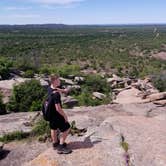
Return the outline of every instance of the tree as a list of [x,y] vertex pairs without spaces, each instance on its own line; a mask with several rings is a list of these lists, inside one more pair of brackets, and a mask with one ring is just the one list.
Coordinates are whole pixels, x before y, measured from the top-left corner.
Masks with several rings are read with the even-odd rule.
[[35,111],[39,111],[41,107],[41,104],[45,95],[45,89],[41,86],[39,81],[35,80],[31,80],[20,84],[20,85],[15,86],[13,90],[13,93],[7,106],[7,109],[10,111],[18,112]]

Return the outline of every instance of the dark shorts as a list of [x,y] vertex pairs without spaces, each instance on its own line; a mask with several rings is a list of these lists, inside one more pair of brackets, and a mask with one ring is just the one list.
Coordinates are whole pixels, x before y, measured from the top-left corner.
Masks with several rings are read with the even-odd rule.
[[51,129],[55,130],[59,129],[61,132],[65,132],[66,131],[70,128],[70,124],[67,122],[66,122],[64,118],[60,117],[52,119],[51,119],[49,123]]

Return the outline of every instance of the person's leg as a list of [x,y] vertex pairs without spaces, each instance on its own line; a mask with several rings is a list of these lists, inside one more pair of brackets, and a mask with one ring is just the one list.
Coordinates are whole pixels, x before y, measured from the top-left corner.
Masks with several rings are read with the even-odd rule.
[[60,127],[61,133],[60,140],[60,144],[58,148],[58,151],[56,151],[60,154],[68,154],[72,152],[72,150],[67,147],[65,141],[69,133],[70,129],[70,125],[67,121],[67,123],[65,122],[62,127],[61,129]]
[[55,130],[51,129],[51,138],[53,143],[57,143],[58,141],[57,134],[57,130]]
[[70,128],[64,132],[62,132],[60,139],[60,144],[63,145],[64,144],[67,137],[70,131]]

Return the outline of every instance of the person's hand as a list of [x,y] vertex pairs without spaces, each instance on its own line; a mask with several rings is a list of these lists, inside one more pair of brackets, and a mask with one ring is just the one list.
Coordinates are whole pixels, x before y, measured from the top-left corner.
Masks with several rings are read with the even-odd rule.
[[64,89],[64,93],[68,94],[70,90],[71,89],[66,89],[68,88]]

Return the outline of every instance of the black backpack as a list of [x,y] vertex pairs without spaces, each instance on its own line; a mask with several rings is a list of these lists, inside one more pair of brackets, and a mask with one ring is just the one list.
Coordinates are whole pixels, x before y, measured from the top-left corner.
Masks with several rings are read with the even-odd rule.
[[46,121],[50,121],[51,115],[51,109],[52,103],[53,99],[52,101],[53,97],[53,94],[49,95],[46,99],[46,101],[45,99],[42,105],[42,109],[43,117]]

